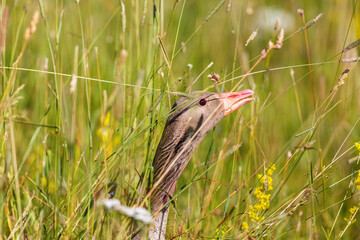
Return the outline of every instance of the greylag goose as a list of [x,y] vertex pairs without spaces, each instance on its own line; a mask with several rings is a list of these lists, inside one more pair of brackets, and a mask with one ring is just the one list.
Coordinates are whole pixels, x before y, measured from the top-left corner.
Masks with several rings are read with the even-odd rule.
[[[153,161],[154,174],[153,177],[153,185],[149,193],[151,213],[154,217],[149,232],[149,240],[161,240],[165,239],[165,235],[169,208],[168,198],[173,192],[178,179],[186,166],[197,147],[211,129],[224,117],[252,100],[253,91],[249,90],[244,90],[239,92],[215,93],[205,92],[201,93],[197,92],[185,97],[179,98],[172,107],[172,112],[167,121]],[[136,234],[132,239],[140,239],[140,234]]]

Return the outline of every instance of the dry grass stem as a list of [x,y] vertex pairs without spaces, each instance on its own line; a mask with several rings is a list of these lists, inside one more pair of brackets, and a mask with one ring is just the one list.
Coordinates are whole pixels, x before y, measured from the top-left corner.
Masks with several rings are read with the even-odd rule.
[[5,6],[5,7],[2,14],[1,27],[0,45],[0,52],[3,53],[5,49],[6,37],[7,30],[6,32],[6,30],[8,17],[8,13],[9,11],[8,6]]
[[360,57],[354,57],[352,58],[345,58],[340,60],[340,62],[346,63],[350,63],[359,62],[360,61]]

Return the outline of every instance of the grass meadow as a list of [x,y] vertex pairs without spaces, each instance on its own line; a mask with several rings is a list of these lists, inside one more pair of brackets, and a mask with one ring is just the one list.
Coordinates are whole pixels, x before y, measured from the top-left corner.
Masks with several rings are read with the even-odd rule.
[[[225,118],[204,139],[178,181],[171,203],[166,239],[332,239],[359,239],[360,175],[360,80],[359,52],[360,38],[360,3],[356,0],[304,0],[300,1],[228,0],[98,0],[1,0],[0,15],[1,24],[0,53],[0,239],[129,239],[134,229],[147,228],[146,224],[118,211],[109,211],[98,204],[110,194],[123,205],[149,207],[145,189],[152,176],[152,160],[172,104],[182,94],[200,90],[225,92],[251,89],[256,93],[253,101]],[[210,73],[218,73],[218,82],[207,78]]]

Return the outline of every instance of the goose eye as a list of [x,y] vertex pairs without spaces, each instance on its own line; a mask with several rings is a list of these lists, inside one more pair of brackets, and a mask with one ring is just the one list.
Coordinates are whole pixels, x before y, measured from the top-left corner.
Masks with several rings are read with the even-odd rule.
[[201,98],[199,102],[200,106],[205,106],[207,104],[207,100],[204,98],[202,98],[202,100]]

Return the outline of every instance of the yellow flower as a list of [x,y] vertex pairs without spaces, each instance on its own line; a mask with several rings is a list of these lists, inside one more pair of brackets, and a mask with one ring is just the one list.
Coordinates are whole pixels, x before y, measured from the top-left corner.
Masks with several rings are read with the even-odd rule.
[[108,141],[112,133],[110,126],[111,114],[108,110],[105,116],[102,115],[100,119],[101,126],[97,129],[97,135],[102,138],[103,141],[106,142]]
[[249,227],[247,222],[245,221],[243,222],[242,223],[241,229],[243,230],[247,230]]
[[358,151],[359,151],[359,156],[360,154],[360,143],[356,142],[354,143],[356,144],[354,144]]
[[355,213],[358,208],[357,206],[353,206],[353,207],[349,209],[349,211],[351,214],[351,215]]
[[349,223],[347,224],[352,224],[356,222],[356,219],[351,219],[353,220],[346,218],[343,219],[347,222]]
[[262,187],[258,187],[256,188],[255,189],[254,194],[257,199],[260,198],[260,197],[263,193],[263,188]]
[[358,176],[354,183],[358,190],[360,190],[360,170],[358,173]]
[[276,170],[275,164],[272,164],[270,168],[268,168],[266,172],[268,176],[269,174],[269,176],[273,175],[274,170]]
[[100,127],[102,128],[98,128],[96,133],[97,133],[98,136],[101,137],[104,142],[108,141],[111,133],[111,129],[107,127]]
[[[226,234],[225,229],[224,231],[224,227],[220,228],[223,229],[221,231],[221,235],[220,236],[223,236]],[[216,236],[219,236],[219,235],[220,230],[218,227],[216,230]],[[215,240],[215,238],[210,239],[213,240]],[[217,237],[216,239],[218,239]]]
[[358,206],[354,206],[349,209],[350,215],[350,217],[348,218],[344,218],[345,221],[349,223],[347,224],[352,224],[356,222],[355,215],[358,212],[356,211],[360,208]]
[[272,184],[273,184],[273,180],[271,176],[276,168],[274,164],[269,168],[265,169],[265,174],[258,174],[258,177],[262,186],[256,187],[254,191],[254,195],[257,200],[257,203],[249,206],[249,216],[252,222],[260,222],[264,220],[264,217],[259,216],[261,211],[265,211],[270,205],[270,200],[271,194],[266,194],[267,192],[272,190],[273,189]]
[[273,189],[272,184],[273,180],[270,176],[258,174],[258,178],[260,179],[260,183],[262,183],[264,187],[265,191],[269,191]]

